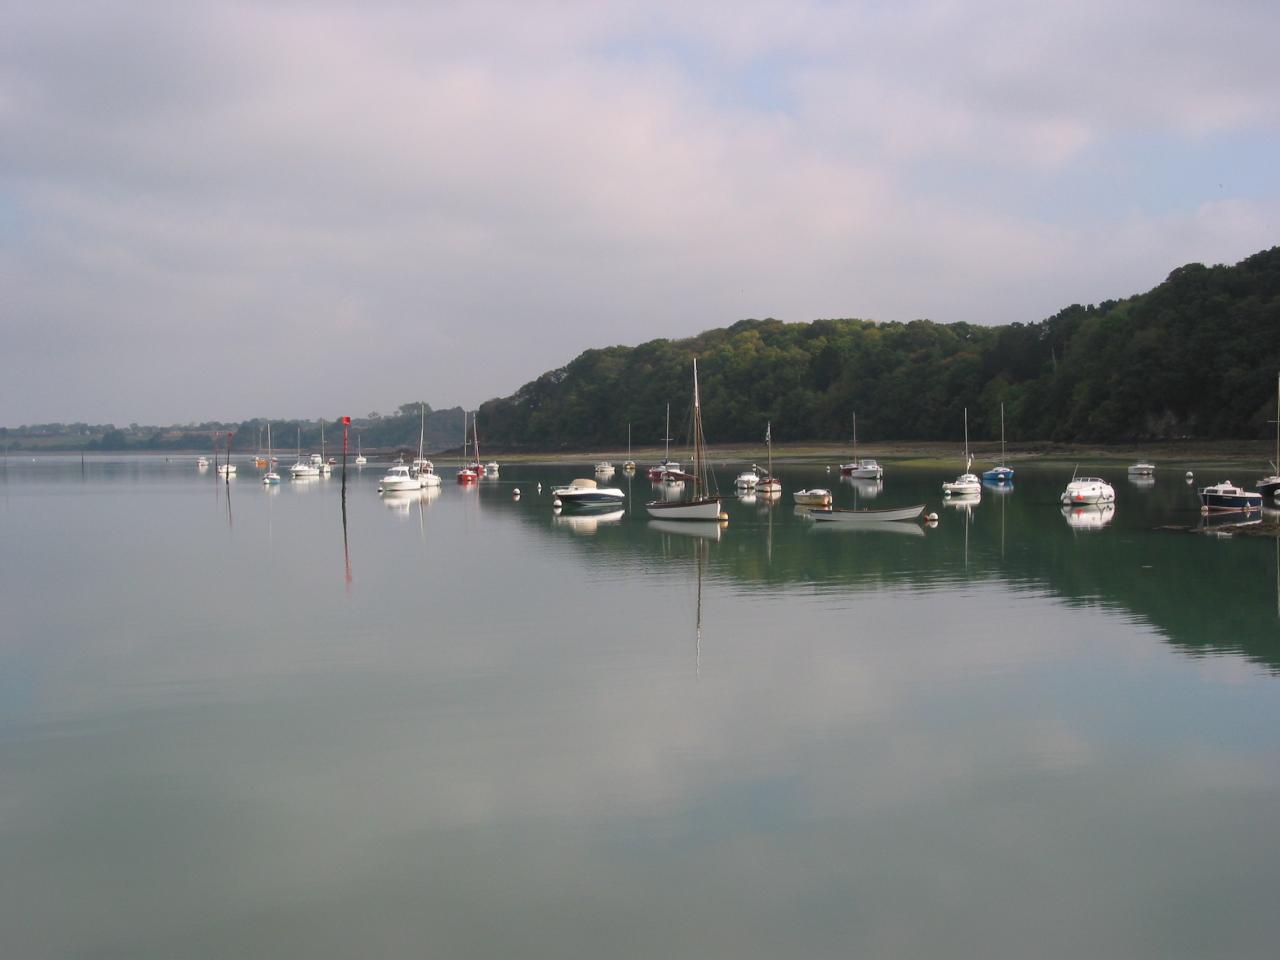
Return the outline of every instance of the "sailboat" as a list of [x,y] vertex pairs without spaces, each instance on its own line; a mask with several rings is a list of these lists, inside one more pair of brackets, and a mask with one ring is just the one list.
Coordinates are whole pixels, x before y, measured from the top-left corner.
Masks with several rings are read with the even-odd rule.
[[781,483],[772,475],[772,454],[771,421],[767,423],[765,442],[766,440],[768,458],[767,463],[767,471],[759,477],[755,486],[756,493],[768,499],[781,495]]
[[631,459],[631,425],[629,421],[628,426],[628,450],[627,459],[624,463],[623,468],[625,473],[634,473],[636,469],[636,465],[633,459]]
[[304,460],[301,451],[301,431],[299,425],[298,432],[298,447],[297,460],[290,470],[291,479],[297,480],[302,479],[316,478],[320,475],[318,466],[310,460]]
[[367,458],[362,454],[361,445],[361,435],[359,431],[357,434],[357,455],[354,462],[357,466],[361,466],[367,464]]
[[1271,465],[1274,471],[1273,475],[1260,479],[1256,484],[1256,490],[1263,495],[1264,500],[1274,498],[1280,491],[1280,376],[1278,376],[1277,385],[1276,447],[1276,458]]
[[471,464],[466,464],[466,459],[469,443],[467,436],[466,419],[464,411],[464,440],[462,457],[463,461],[457,474],[457,482],[466,484],[477,481],[479,476],[477,470],[480,466],[477,456]]
[[670,403],[666,407],[665,451],[663,459],[659,465],[651,466],[648,470],[649,480],[658,481],[665,479],[669,473],[674,474],[673,480],[683,480],[686,476],[681,469],[680,463],[669,460],[670,426]]
[[425,404],[421,410],[420,433],[418,455],[413,462],[411,469],[412,474],[418,479],[420,488],[438,487],[441,483],[441,479],[434,471],[434,466],[432,462],[424,457],[425,428]]
[[942,489],[945,496],[972,496],[981,494],[981,480],[971,472],[972,458],[969,452],[967,425],[967,406],[964,410],[964,427],[966,464],[965,471],[953,481],[949,481],[942,484]]
[[1003,484],[1013,480],[1014,470],[1005,463],[1005,439],[1004,404],[1001,402],[1001,455],[999,465],[986,471],[982,475],[982,480],[988,483]]
[[718,520],[720,516],[720,495],[710,493],[710,475],[706,461],[705,438],[703,434],[696,362],[696,357],[693,363],[693,437],[694,441],[693,496],[690,500],[660,500],[647,503],[649,515],[661,520]]
[[[262,478],[262,483],[268,485],[278,484],[282,481],[279,475],[272,467]],[[272,455],[272,446],[270,424],[268,423],[266,427],[267,449],[267,463],[270,463]]]
[[324,433],[324,428],[325,424],[323,419],[320,420],[320,443],[321,451],[317,465],[320,476],[330,476],[332,463],[326,459],[324,453],[325,446]]
[[871,458],[858,459],[857,453],[856,411],[852,416],[852,456],[851,461],[840,465],[841,474],[857,479],[863,479],[880,480],[883,475],[883,470],[876,460]]

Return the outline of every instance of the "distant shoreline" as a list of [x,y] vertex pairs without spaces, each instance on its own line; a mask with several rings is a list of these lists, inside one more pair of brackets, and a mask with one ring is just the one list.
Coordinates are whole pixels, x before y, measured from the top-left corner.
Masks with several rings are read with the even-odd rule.
[[[1267,470],[1272,451],[1265,441],[1204,441],[1188,440],[1141,444],[1103,444],[1011,443],[1006,446],[1006,459],[1012,464],[1098,462],[1123,464],[1145,459],[1164,466],[1199,463],[1238,464],[1247,469]],[[927,467],[954,466],[963,458],[963,445],[958,442],[906,442],[860,443],[857,456],[876,458],[892,464]],[[484,458],[506,463],[538,464],[579,463],[609,460],[619,469],[628,456],[626,449],[566,451],[483,451]],[[852,452],[848,444],[795,443],[774,445],[774,463],[833,465],[850,460]],[[153,458],[180,459],[210,456],[210,450],[149,451],[145,450],[95,451],[9,448],[8,457],[73,456],[83,453],[88,458],[132,455]],[[769,456],[763,445],[711,445],[708,452],[712,462],[761,463]],[[660,460],[665,453],[662,447],[634,448],[629,455],[640,470]],[[976,466],[999,460],[999,445],[987,443],[970,446]],[[364,450],[370,461],[385,462],[398,456],[397,450]],[[444,466],[460,459],[457,449],[427,453]],[[255,453],[233,451],[233,459],[240,461],[252,459]],[[686,451],[673,449],[670,456],[678,460],[689,460]],[[282,462],[293,457],[293,453],[280,458]]]

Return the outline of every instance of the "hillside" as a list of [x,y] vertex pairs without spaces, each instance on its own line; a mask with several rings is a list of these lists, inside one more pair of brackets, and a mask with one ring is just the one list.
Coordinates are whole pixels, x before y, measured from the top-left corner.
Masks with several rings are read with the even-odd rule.
[[662,441],[666,403],[671,402],[674,437],[681,438],[691,395],[691,360],[698,357],[706,433],[716,443],[758,440],[771,420],[776,440],[837,440],[849,436],[851,414],[856,411],[860,440],[922,440],[960,437],[965,406],[974,440],[998,437],[1002,401],[1010,438],[1083,443],[1137,442],[1180,438],[1225,439],[1263,436],[1275,414],[1277,372],[1280,368],[1280,246],[1257,254],[1233,266],[1184,265],[1148,293],[1096,305],[1068,307],[1042,322],[997,326],[837,319],[800,323],[750,319],[688,338],[590,350],[479,410],[480,433],[493,449],[567,449],[613,447],[625,443],[629,423],[636,445]]

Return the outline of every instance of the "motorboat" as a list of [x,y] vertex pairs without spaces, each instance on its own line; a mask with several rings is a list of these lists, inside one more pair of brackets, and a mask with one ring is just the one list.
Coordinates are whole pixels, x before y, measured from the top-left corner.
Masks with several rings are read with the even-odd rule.
[[398,463],[391,466],[388,471],[380,481],[377,489],[379,493],[394,493],[421,490],[424,485],[419,476],[414,474],[410,467],[403,463]]
[[1115,491],[1112,485],[1103,479],[1095,477],[1073,477],[1060,497],[1060,503],[1067,505],[1080,505],[1113,503],[1116,498]]
[[594,479],[580,478],[571,481],[567,486],[552,488],[553,505],[565,508],[596,506],[605,506],[616,507],[625,502],[625,494],[621,489],[614,487],[600,487]]
[[210,464],[209,458],[201,456],[196,459],[197,470],[207,470]]
[[1128,466],[1127,471],[1129,476],[1147,477],[1155,475],[1155,465],[1147,462],[1139,462]]
[[752,470],[745,471],[739,474],[735,480],[735,488],[739,490],[755,491],[759,478],[756,468],[753,466]]
[[499,475],[500,467],[499,463],[495,461],[491,461],[485,464],[485,476],[490,477],[496,477]]
[[982,485],[980,478],[971,472],[972,458],[969,452],[967,426],[967,406],[964,411],[964,428],[966,467],[964,472],[958,476],[955,480],[944,482],[942,488],[944,496],[966,496],[981,495]]
[[830,490],[822,488],[813,488],[793,492],[794,503],[801,506],[828,507],[832,504],[832,494]]
[[597,476],[606,477],[614,474],[615,468],[612,463],[606,460],[599,462],[594,465],[594,471]]
[[1215,512],[1245,512],[1260,511],[1263,498],[1262,493],[1255,491],[1247,491],[1227,481],[1207,486],[1198,491],[1202,513]]
[[289,470],[292,479],[299,479],[318,478],[320,475],[320,468],[310,461],[298,460]]
[[706,442],[703,434],[696,362],[696,357],[693,362],[693,428],[694,450],[693,497],[688,500],[658,500],[647,503],[647,509],[651,517],[661,520],[718,520],[720,516],[720,496],[709,493],[711,476],[706,463],[705,446]]
[[1005,459],[1004,403],[1001,403],[1001,456],[998,464],[982,473],[982,479],[984,483],[995,485],[1010,483],[1014,475],[1014,469],[1006,464]]
[[217,465],[216,471],[219,476],[232,476],[236,475],[237,469],[237,465],[230,463],[224,462]]
[[917,519],[924,512],[924,503],[900,508],[853,509],[829,507],[811,510],[810,515],[814,520],[847,523],[870,524]]
[[852,416],[852,456],[849,462],[840,464],[840,470],[842,475],[854,478],[868,480],[880,480],[883,476],[883,469],[874,458],[857,458],[856,412]]

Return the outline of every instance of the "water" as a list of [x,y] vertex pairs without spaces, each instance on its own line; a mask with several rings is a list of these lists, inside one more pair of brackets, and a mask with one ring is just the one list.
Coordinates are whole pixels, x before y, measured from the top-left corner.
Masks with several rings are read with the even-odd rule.
[[[1193,492],[1172,469],[1143,489],[1111,470],[1120,501],[1100,530],[1070,525],[1055,501],[1069,470],[1021,468],[1012,493],[986,493],[973,509],[941,505],[939,472],[891,466],[875,505],[929,504],[940,525],[867,532],[818,526],[790,506],[792,489],[826,484],[849,506],[855,488],[818,468],[778,467],[786,493],[777,506],[729,500],[727,527],[655,529],[642,512],[650,483],[633,479],[628,512],[617,521],[552,516],[549,488],[586,468],[509,466],[498,481],[389,504],[375,494],[378,467],[350,474],[345,535],[339,477],[265,490],[249,466],[227,488],[185,461],[10,457],[0,476],[0,950],[12,957],[968,957],[1272,957],[1280,926],[1273,895],[1280,877],[1280,685],[1277,547],[1273,540],[1202,537],[1154,528],[1200,522]],[[723,490],[741,466],[719,471]]]

